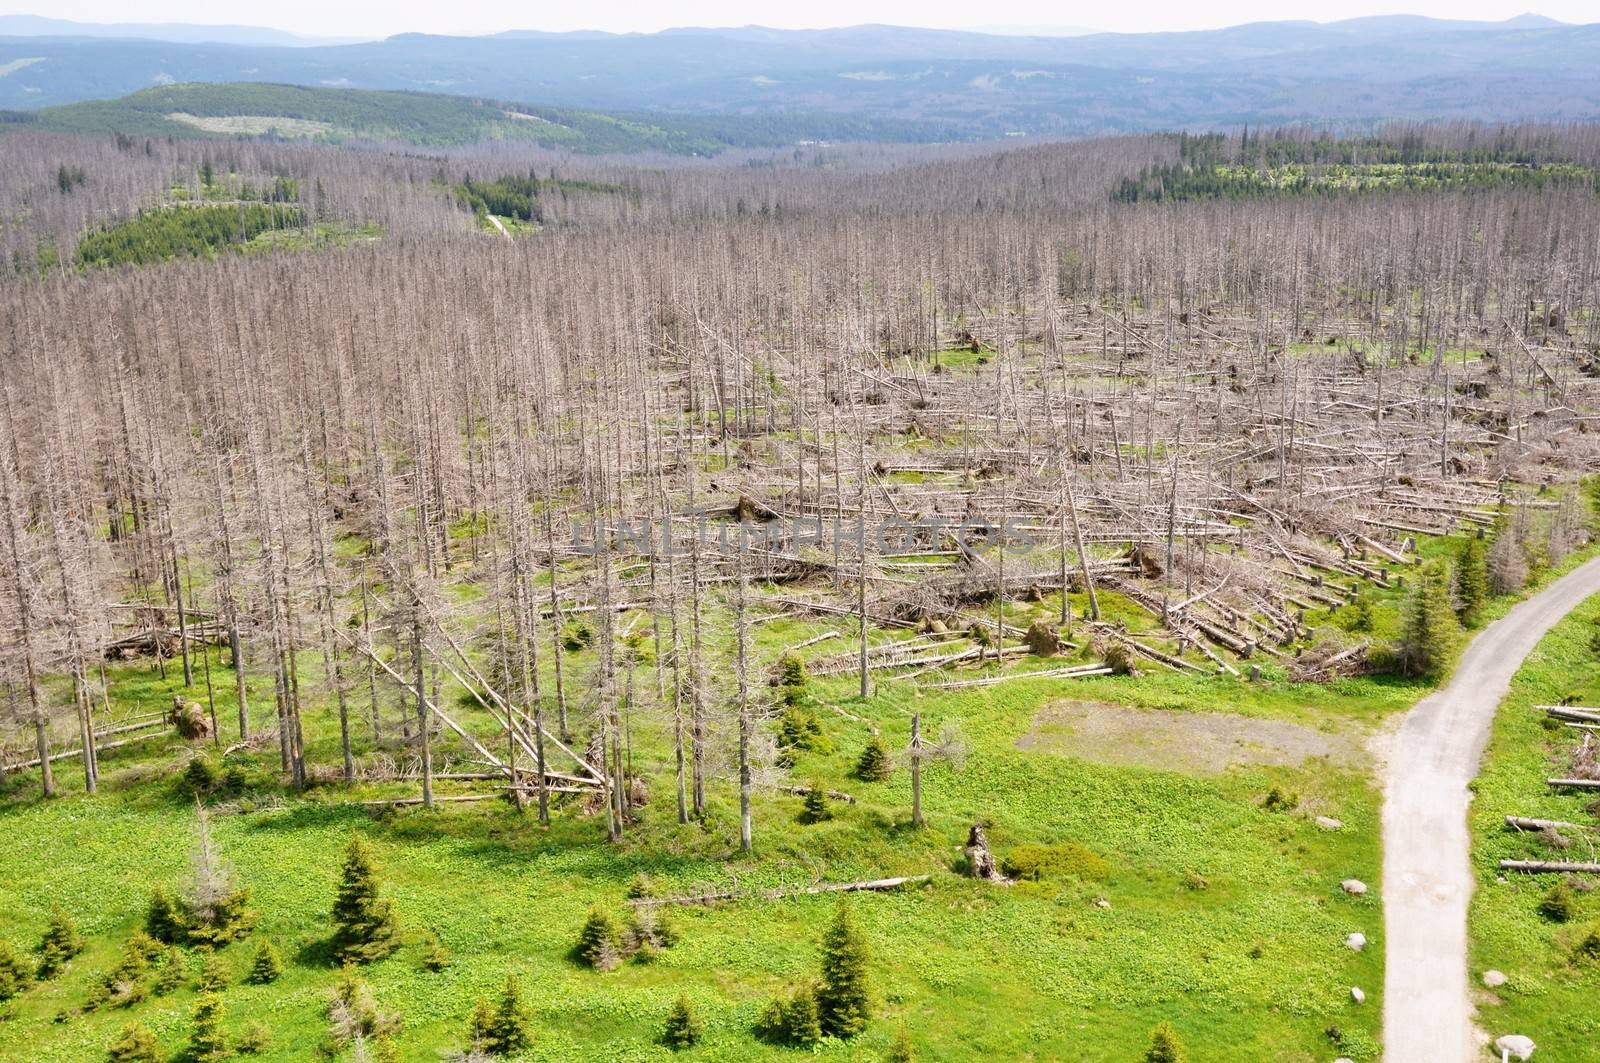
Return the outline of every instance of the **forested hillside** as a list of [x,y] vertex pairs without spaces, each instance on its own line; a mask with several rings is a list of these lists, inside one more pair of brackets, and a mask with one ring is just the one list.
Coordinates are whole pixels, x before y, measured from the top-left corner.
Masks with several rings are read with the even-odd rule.
[[783,115],[749,118],[608,113],[490,101],[416,92],[384,92],[258,84],[188,84],[147,89],[117,100],[88,102],[0,116],[0,125],[63,132],[187,138],[261,137],[288,140],[401,142],[426,146],[467,145],[500,139],[589,154],[657,153],[712,156],[731,147],[773,147],[818,138],[889,141],[933,140],[950,134],[948,127],[901,122]]

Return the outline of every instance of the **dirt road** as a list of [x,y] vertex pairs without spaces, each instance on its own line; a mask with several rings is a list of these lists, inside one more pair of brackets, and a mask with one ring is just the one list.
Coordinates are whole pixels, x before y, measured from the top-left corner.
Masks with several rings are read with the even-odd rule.
[[1515,671],[1543,634],[1586,597],[1600,592],[1599,558],[1566,575],[1484,630],[1469,646],[1448,686],[1418,703],[1406,717],[1395,738],[1389,765],[1383,821],[1383,897],[1386,943],[1384,1023],[1387,1063],[1454,1063],[1488,1057],[1473,1037],[1468,989],[1466,916],[1473,886],[1466,815],[1469,782],[1475,777],[1494,716]]

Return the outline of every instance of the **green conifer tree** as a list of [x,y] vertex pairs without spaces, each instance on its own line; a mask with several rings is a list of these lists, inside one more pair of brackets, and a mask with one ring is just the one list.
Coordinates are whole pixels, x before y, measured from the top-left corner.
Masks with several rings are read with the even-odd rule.
[[886,780],[892,772],[892,765],[888,750],[880,736],[873,734],[858,761],[855,771],[858,778],[869,782]]
[[154,939],[168,945],[177,944],[186,940],[186,917],[181,907],[165,889],[157,888],[152,894],[145,918],[145,930]]
[[283,968],[280,952],[270,939],[264,939],[258,946],[248,977],[249,983],[257,985],[264,985],[273,983],[281,976]]
[[227,1037],[223,1029],[224,1005],[222,997],[213,991],[201,996],[193,1015],[190,1038],[188,1044],[188,1058],[195,1063],[215,1063],[228,1057],[230,1053]]
[[0,940],[0,1005],[14,998],[27,989],[32,980],[32,970],[9,942]]
[[1437,563],[1422,568],[1404,606],[1402,616],[1402,632],[1397,648],[1397,657],[1406,675],[1437,679],[1451,662],[1459,637],[1460,627],[1451,601],[1449,569]]
[[1182,1042],[1174,1028],[1169,1023],[1163,1022],[1153,1031],[1151,1044],[1144,1057],[1145,1063],[1187,1063],[1187,1054]]
[[821,785],[817,784],[812,786],[807,792],[804,797],[802,812],[798,818],[802,823],[813,824],[830,819],[832,815],[827,796]]
[[219,993],[225,990],[228,984],[229,972],[226,964],[219,955],[213,954],[206,957],[198,982],[198,989],[203,993]]
[[38,976],[41,980],[50,980],[61,972],[72,959],[83,951],[83,943],[74,921],[65,910],[55,907],[52,912],[46,931],[37,949],[39,957]]
[[442,943],[436,934],[430,933],[423,943],[421,962],[424,969],[433,973],[439,973],[449,968],[454,963],[450,953]]
[[916,1055],[914,1046],[907,1029],[902,1025],[884,1058],[885,1063],[916,1063]]
[[1458,558],[1455,580],[1460,622],[1468,628],[1476,627],[1481,623],[1483,606],[1488,597],[1489,588],[1486,550],[1482,542],[1475,538],[1469,540],[1462,549]]
[[576,947],[576,954],[597,971],[607,971],[615,969],[621,963],[621,929],[609,911],[597,906],[590,910],[580,934]]
[[158,995],[165,995],[175,991],[182,986],[187,976],[187,960],[184,953],[175,946],[169,946],[164,952],[160,969],[153,984],[153,990]]
[[388,956],[398,947],[398,929],[390,901],[380,896],[380,885],[369,846],[358,836],[353,838],[346,852],[341,879],[332,911],[334,930],[331,946],[334,959],[339,963],[370,963]]
[[785,1039],[795,1045],[805,1047],[813,1045],[820,1041],[824,1031],[822,1026],[817,991],[811,984],[807,983],[799,988],[782,1012],[782,1032]]
[[488,1023],[483,1032],[482,1049],[492,1056],[512,1056],[525,1050],[531,1041],[532,1016],[524,1000],[520,984],[514,975],[508,974],[500,997],[493,1009]]
[[700,1041],[704,1033],[703,1024],[694,1010],[686,995],[680,994],[675,1003],[668,1017],[662,1042],[675,1051],[691,1047]]
[[816,994],[821,1027],[824,1033],[844,1039],[852,1037],[864,1030],[870,1020],[871,1000],[867,969],[868,953],[864,939],[854,924],[848,903],[841,901],[823,940],[822,976]]
[[137,1021],[124,1026],[107,1051],[107,1063],[162,1063],[163,1058],[156,1038],[150,1029]]

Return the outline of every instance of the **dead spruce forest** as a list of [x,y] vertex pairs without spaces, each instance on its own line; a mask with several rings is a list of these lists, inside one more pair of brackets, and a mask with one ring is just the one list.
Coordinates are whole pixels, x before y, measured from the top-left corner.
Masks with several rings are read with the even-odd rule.
[[[1600,130],[1417,125],[1344,141],[1272,130],[1211,137],[1136,136],[1027,147],[805,147],[706,160],[572,157],[506,145],[444,150],[4,134],[0,163],[0,1059],[787,1059],[1376,1060],[1380,1052],[1383,951],[1380,882],[1378,756],[1387,727],[1444,676],[1469,632],[1589,553],[1600,420]],[[1476,1003],[1485,1027],[1521,1026],[1555,1059],[1594,1059],[1595,878],[1496,878],[1492,855],[1550,860],[1570,835],[1482,838],[1473,963],[1520,949],[1511,987]],[[1546,797],[1544,776],[1600,777],[1584,735],[1532,726],[1508,810],[1594,822],[1579,797]],[[1600,682],[1585,618],[1537,700],[1581,700]]]

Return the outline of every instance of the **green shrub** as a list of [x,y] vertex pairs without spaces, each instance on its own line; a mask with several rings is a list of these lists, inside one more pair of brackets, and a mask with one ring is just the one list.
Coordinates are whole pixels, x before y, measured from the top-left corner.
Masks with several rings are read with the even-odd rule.
[[1298,794],[1274,786],[1265,797],[1262,802],[1263,809],[1269,812],[1279,813],[1292,811],[1298,807],[1299,799]]
[[1538,906],[1539,913],[1546,919],[1553,922],[1564,923],[1572,919],[1577,909],[1577,900],[1572,890],[1563,883],[1556,883],[1541,899]]
[[575,620],[570,622],[564,627],[562,639],[564,647],[571,652],[579,652],[592,645],[595,637],[593,629],[585,621]]
[[692,1047],[702,1039],[704,1032],[703,1024],[685,995],[680,994],[675,1003],[668,1017],[663,1037],[663,1044],[675,1050]]
[[124,1026],[107,1051],[107,1063],[162,1063],[163,1059],[157,1040],[149,1028],[137,1021]]
[[1574,959],[1584,962],[1600,962],[1600,926],[1588,930],[1585,936],[1580,939],[1574,951]]
[[272,1033],[270,1027],[259,1021],[251,1021],[245,1025],[238,1038],[237,1051],[242,1054],[255,1055],[266,1051],[272,1044]]
[[1106,667],[1110,668],[1114,675],[1125,676],[1132,674],[1134,670],[1132,654],[1128,647],[1120,641],[1112,641],[1106,646],[1103,656],[1103,661]]
[[181,777],[181,788],[188,796],[201,797],[209,796],[220,788],[222,781],[222,775],[214,763],[208,758],[202,755],[197,755],[191,758]]
[[888,750],[881,737],[873,734],[858,760],[855,770],[856,777],[868,782],[883,781],[889,778],[893,769]]
[[331,945],[333,958],[340,964],[373,962],[389,955],[398,947],[398,929],[391,902],[380,896],[380,885],[370,849],[358,835],[352,839],[346,851],[340,882],[332,911],[334,930]]
[[648,874],[640,871],[631,881],[626,894],[629,899],[638,900],[655,896],[655,884]]
[[898,1031],[895,1038],[884,1057],[884,1063],[916,1063],[916,1055],[914,1045],[906,1028],[902,1026]]
[[1027,844],[1014,847],[1002,861],[1002,870],[1007,876],[1018,879],[1038,881],[1048,879],[1071,877],[1087,881],[1101,881],[1109,875],[1110,867],[1103,858],[1079,844],[1070,842],[1051,845]]

